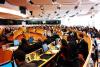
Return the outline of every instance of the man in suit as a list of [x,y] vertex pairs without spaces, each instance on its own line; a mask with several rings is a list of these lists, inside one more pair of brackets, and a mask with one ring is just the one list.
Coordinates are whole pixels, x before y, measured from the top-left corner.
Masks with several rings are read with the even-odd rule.
[[20,50],[16,50],[15,52],[14,50],[13,56],[16,63],[18,67],[37,67],[35,63],[29,63],[25,62],[25,52],[24,52]]

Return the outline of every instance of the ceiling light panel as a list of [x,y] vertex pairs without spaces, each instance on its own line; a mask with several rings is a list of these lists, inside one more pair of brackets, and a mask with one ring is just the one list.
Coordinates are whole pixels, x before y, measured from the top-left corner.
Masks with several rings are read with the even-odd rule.
[[52,1],[50,0],[33,0],[31,1],[35,3],[33,4],[41,5],[45,5],[43,4],[48,5],[52,4]]
[[67,4],[65,5],[70,4],[75,4],[79,1],[77,0],[57,0],[58,3],[63,4]]

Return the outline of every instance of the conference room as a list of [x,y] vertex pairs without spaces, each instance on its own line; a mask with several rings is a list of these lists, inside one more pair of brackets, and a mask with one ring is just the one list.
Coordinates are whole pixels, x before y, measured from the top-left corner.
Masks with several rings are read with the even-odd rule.
[[100,67],[99,49],[100,35],[100,25],[99,21],[100,9],[100,1],[98,0],[0,0],[0,67]]

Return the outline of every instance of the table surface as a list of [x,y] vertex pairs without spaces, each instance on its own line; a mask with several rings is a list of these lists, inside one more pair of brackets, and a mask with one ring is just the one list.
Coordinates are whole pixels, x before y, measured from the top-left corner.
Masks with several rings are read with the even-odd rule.
[[0,65],[9,61],[11,61],[12,55],[12,51],[8,50],[3,50],[1,47],[0,50]]

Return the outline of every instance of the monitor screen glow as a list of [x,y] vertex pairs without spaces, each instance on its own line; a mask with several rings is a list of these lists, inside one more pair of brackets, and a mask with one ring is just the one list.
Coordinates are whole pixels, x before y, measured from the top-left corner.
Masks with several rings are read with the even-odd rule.
[[42,45],[44,53],[45,52],[49,50],[47,49],[49,49],[47,44],[46,43]]
[[0,66],[1,67],[12,67],[12,63],[10,62],[7,63]]
[[31,37],[29,39],[29,43],[32,43],[34,39]]
[[19,40],[14,40],[14,46],[18,46],[19,44]]

